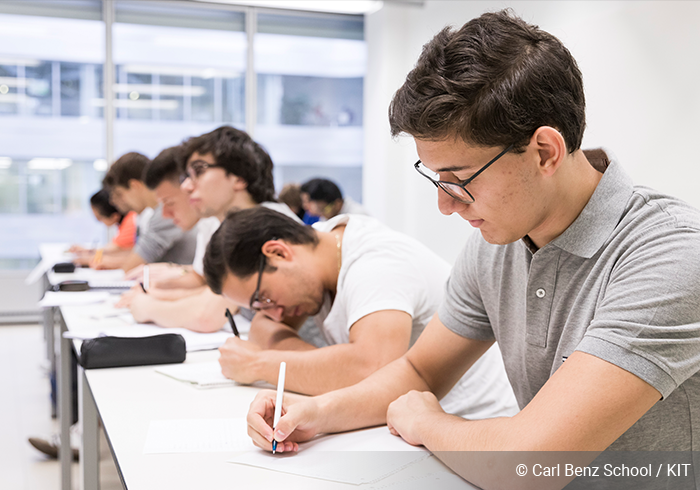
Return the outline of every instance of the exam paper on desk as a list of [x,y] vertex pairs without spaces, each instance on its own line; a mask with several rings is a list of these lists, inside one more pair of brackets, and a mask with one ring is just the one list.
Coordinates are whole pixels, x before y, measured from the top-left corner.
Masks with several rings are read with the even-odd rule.
[[[386,426],[318,437],[309,442],[300,444],[298,453],[279,453],[274,455],[269,452],[258,449],[247,452],[230,460],[231,463],[253,466],[295,475],[357,485],[377,482],[419,461],[427,458],[431,455],[425,448],[411,446],[399,437],[391,435]],[[338,452],[344,453],[339,457]]]
[[47,291],[44,295],[43,299],[39,301],[38,306],[42,308],[77,305],[85,305],[99,303],[103,302],[109,298],[109,293],[104,291],[98,291],[64,292],[66,291],[59,292]]
[[213,361],[209,362],[187,363],[162,366],[154,370],[159,373],[179,381],[187,383],[199,389],[206,389],[223,387],[238,386],[238,383],[225,377],[221,371],[221,366],[218,361]]

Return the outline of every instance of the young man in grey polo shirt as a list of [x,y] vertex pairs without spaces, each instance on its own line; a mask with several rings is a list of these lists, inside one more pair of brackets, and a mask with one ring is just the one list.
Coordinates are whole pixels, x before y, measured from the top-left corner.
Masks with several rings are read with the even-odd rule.
[[[559,481],[533,478],[534,465],[524,468],[530,479],[508,459],[484,455],[486,451],[602,451],[608,449],[682,451],[700,450],[700,217],[697,211],[679,200],[633,184],[619,165],[600,150],[586,154],[580,147],[586,121],[582,75],[569,51],[554,37],[505,11],[485,14],[457,30],[446,28],[426,45],[417,64],[395,96],[390,109],[392,133],[413,135],[421,159],[414,167],[438,188],[438,206],[443,214],[457,213],[481,232],[470,241],[454,267],[442,307],[408,354],[356,385],[310,399],[285,395],[283,415],[274,431],[269,425],[275,393],[261,393],[252,405],[247,421],[255,443],[269,451],[273,438],[281,442],[276,450],[290,451],[315,434],[387,423],[394,434],[436,452],[442,458],[464,477],[483,488],[560,488],[572,478],[561,464]],[[442,412],[437,401],[494,341],[498,341],[521,412],[513,417],[465,422]],[[697,488],[692,470],[681,488]]]

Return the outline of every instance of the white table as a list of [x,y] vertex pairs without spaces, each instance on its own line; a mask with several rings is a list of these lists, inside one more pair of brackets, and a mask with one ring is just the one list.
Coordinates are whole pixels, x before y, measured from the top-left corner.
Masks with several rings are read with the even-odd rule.
[[[171,454],[143,454],[150,421],[172,419],[215,419],[245,417],[250,404],[259,388],[242,386],[200,390],[157,373],[152,365],[141,367],[85,370],[82,402],[93,401],[97,408],[124,487],[129,490],[172,489],[187,489],[276,488],[313,490],[360,488],[364,487],[277,472],[254,467],[228,463],[231,458],[240,453],[230,452]],[[385,485],[434,472],[450,472],[434,455],[382,480],[380,484]],[[187,363],[210,361],[218,359],[218,351],[188,353]],[[91,448],[97,448],[97,437],[85,443]],[[83,415],[92,409],[83,407],[81,421],[93,420]],[[97,416],[91,423],[97,425]],[[465,488],[472,488],[465,482]]]
[[[129,490],[148,490],[157,488],[178,489],[206,488],[210,489],[253,488],[317,489],[364,488],[364,487],[293,475],[228,462],[237,452],[169,454],[144,454],[144,447],[150,423],[157,420],[178,419],[219,419],[244,418],[259,387],[239,386],[200,390],[155,372],[156,366],[137,367],[85,370],[78,366],[79,415],[82,437],[80,467],[80,488],[87,490],[99,489],[99,420],[104,428],[123,486]],[[105,309],[105,305],[60,307],[61,330],[84,328],[89,322],[98,330],[100,324],[85,319]],[[70,373],[70,349],[79,349],[79,342],[62,338],[60,357],[61,361],[59,398],[61,413],[70,413],[70,377],[63,374]],[[410,478],[421,478],[428,474],[451,472],[438,460],[431,456],[381,481],[383,486]],[[186,363],[209,362],[218,359],[218,351],[188,352]],[[70,417],[61,417],[62,440],[69,441]],[[66,451],[68,468],[63,474],[64,489],[70,489],[70,452]],[[464,482],[464,488],[472,488]]]

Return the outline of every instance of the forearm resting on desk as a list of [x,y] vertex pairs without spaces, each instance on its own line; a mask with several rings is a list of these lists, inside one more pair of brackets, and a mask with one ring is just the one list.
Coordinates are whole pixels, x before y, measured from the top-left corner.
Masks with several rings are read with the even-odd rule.
[[237,307],[222,297],[214,294],[207,288],[200,293],[173,301],[166,301],[155,299],[146,294],[142,293],[133,298],[130,306],[132,314],[137,321],[142,322],[149,321],[163,327],[180,327],[203,333],[215,332],[221,329],[226,322],[225,311],[227,307],[234,311]]

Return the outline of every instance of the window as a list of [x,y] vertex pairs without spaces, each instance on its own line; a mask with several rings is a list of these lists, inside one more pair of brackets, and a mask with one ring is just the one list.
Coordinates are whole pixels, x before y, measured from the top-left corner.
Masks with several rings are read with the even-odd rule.
[[[361,201],[363,138],[363,81],[365,69],[364,19],[360,16],[296,13],[184,1],[115,0],[112,28],[112,62],[114,69],[114,159],[127,151],[138,151],[152,158],[162,150],[227,123],[248,131],[271,152],[278,189],[286,182],[301,182],[319,175],[340,182],[345,193]],[[88,198],[99,189],[107,167],[104,93],[105,33],[101,0],[5,0],[0,3],[0,45],[7,47],[0,56],[0,228],[0,268],[28,267],[37,260],[39,242],[93,242],[106,239],[105,228],[92,217]],[[253,58],[248,57],[249,39],[253,39]],[[249,80],[256,80],[255,87],[245,87]],[[245,28],[254,25],[254,35]]]

